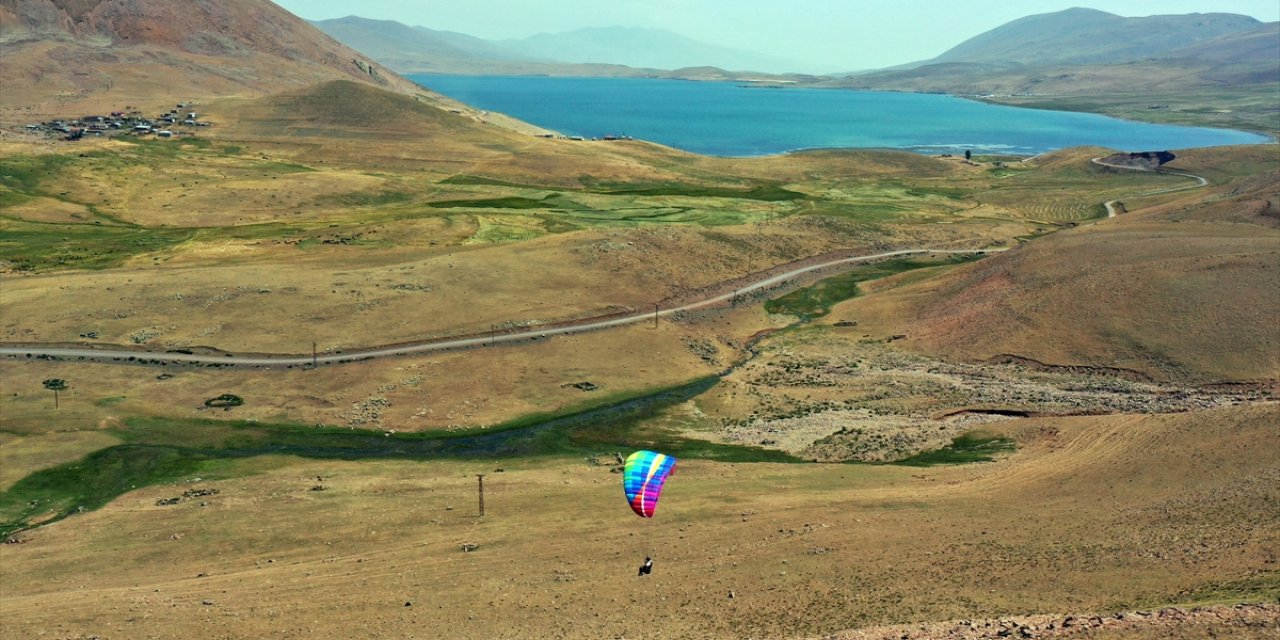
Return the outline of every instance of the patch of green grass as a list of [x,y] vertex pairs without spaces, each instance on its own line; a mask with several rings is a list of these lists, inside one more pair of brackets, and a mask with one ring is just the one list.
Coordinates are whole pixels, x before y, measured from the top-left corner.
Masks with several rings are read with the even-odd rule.
[[1172,601],[1197,605],[1220,604],[1232,604],[1244,602],[1280,602],[1280,571],[1265,571],[1242,579],[1204,584],[1198,587],[1178,593]]
[[960,435],[953,439],[952,444],[934,451],[923,452],[892,463],[896,465],[922,467],[939,465],[962,464],[993,461],[997,454],[1008,453],[1016,450],[1016,443],[1010,438],[989,432],[978,430],[973,430]]
[[776,184],[758,184],[745,189],[682,184],[668,184],[608,187],[603,184],[593,185],[592,192],[609,195],[646,196],[674,196],[748,199],[770,202],[801,200],[809,197],[804,194],[786,189]]
[[1153,610],[1172,605],[1195,606],[1202,606],[1247,603],[1274,602],[1280,601],[1280,571],[1261,571],[1257,573],[1240,579],[1206,582],[1192,588],[1181,590],[1176,593],[1145,594],[1134,597],[1109,602],[1103,607],[1107,610]]
[[99,152],[89,152],[84,159],[77,155],[51,154],[31,156],[19,155],[4,158],[0,163],[0,186],[15,192],[31,195],[44,195],[40,190],[41,184],[66,168],[89,158],[98,158],[106,155]]
[[101,449],[77,461],[37,471],[0,494],[0,536],[61,519],[82,510],[94,509],[135,488],[174,481],[217,468],[226,460],[265,455],[290,455],[351,460],[391,458],[412,459],[497,459],[549,455],[578,454],[649,447],[676,455],[730,461],[798,461],[785,453],[736,445],[718,444],[685,438],[672,432],[645,427],[655,414],[706,391],[718,381],[712,376],[672,388],[608,395],[564,411],[531,415],[487,428],[455,433],[390,434],[384,431],[201,419],[132,418],[111,432],[126,444]]
[[413,195],[405,192],[395,191],[385,191],[376,193],[362,192],[355,192],[335,195],[319,199],[323,203],[330,203],[350,207],[372,207],[406,203],[413,199]]
[[33,197],[27,194],[7,189],[0,189],[0,212],[4,211],[9,207],[20,205],[33,199]]
[[602,210],[564,211],[558,212],[585,226],[635,227],[654,224],[671,225],[694,225],[706,227],[725,226],[743,224],[761,216],[736,210],[700,209],[685,207],[628,207],[624,208]]
[[95,405],[101,407],[107,407],[116,404],[125,400],[125,396],[112,396],[110,397],[102,398],[95,402]]
[[961,200],[971,195],[972,191],[968,189],[949,187],[927,186],[917,186],[908,187],[905,192],[907,195],[915,197],[940,197],[951,200]]
[[268,161],[253,165],[253,170],[263,170],[271,173],[282,174],[304,173],[317,171],[312,167],[298,163],[278,161]]
[[99,450],[78,461],[33,473],[14,484],[9,490],[0,494],[0,538],[30,527],[33,523],[48,524],[80,511],[97,509],[119,496],[136,488],[162,482],[169,482],[197,472],[208,458],[196,452],[170,447],[134,446],[122,445]]
[[164,249],[188,240],[194,232],[188,229],[170,229],[126,228],[102,225],[49,224],[8,221],[0,229],[0,260],[7,261],[19,270],[36,271],[55,269],[100,269],[118,266],[132,256]]
[[432,202],[427,205],[433,208],[472,208],[495,209],[542,209],[555,208],[554,203],[546,202],[546,197],[538,199],[516,196],[509,197],[463,200],[451,200]]
[[534,185],[530,185],[511,182],[479,176],[460,174],[440,181],[440,184],[461,185],[488,186],[496,186],[511,187],[529,189],[539,189],[540,187]]
[[917,269],[960,264],[981,258],[981,254],[963,254],[941,259],[897,259],[878,262],[858,267],[852,272],[824,279],[811,286],[802,288],[765,302],[764,307],[767,313],[789,315],[807,320],[827,315],[835,304],[859,296],[858,283],[881,278]]

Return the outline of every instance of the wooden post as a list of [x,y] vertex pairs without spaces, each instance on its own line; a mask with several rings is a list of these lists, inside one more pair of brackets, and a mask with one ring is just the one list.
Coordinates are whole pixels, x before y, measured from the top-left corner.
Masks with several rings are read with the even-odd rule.
[[484,497],[483,480],[484,474],[477,474],[478,481],[479,501],[479,515],[483,517],[485,513],[484,502]]
[[659,320],[659,304],[655,302],[654,307],[654,328],[657,329]]

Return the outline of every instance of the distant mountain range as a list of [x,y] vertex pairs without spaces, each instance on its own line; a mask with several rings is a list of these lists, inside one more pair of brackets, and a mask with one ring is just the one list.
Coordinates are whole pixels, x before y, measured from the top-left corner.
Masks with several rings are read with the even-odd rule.
[[412,27],[391,20],[374,20],[353,16],[343,18],[313,22],[321,31],[377,60],[388,67],[402,73],[427,72],[476,73],[499,72],[537,61],[486,40],[455,32],[433,30],[423,27]]
[[1125,18],[1097,10],[1077,8],[1019,19],[965,41],[933,59],[873,72],[849,74],[834,84],[853,88],[962,93],[1038,93],[1073,94],[1103,91],[1169,91],[1181,86],[1259,84],[1280,82],[1280,23],[1264,23],[1247,16],[1217,13]]
[[522,39],[501,41],[500,45],[533,59],[553,60],[574,63],[600,63],[669,70],[687,67],[710,66],[729,70],[774,73],[794,72],[805,65],[799,62],[701,42],[666,30],[634,27],[583,28],[563,33],[544,33]]
[[1262,23],[1248,16],[1220,13],[1127,18],[1096,10],[1078,8],[1021,18],[967,40],[932,59],[877,71],[831,75],[778,74],[803,65],[748,52],[707,44],[664,30],[619,27],[582,29],[558,34],[541,34],[518,40],[491,41],[463,34],[353,16],[313,23],[329,35],[400,73],[435,73],[652,77],[721,80],[763,80],[849,88],[975,94],[1087,94],[1100,91],[1174,91],[1182,87],[1253,85],[1280,82],[1280,23]]
[[623,27],[589,28],[554,34],[545,33],[515,40],[490,41],[460,33],[408,26],[398,22],[349,16],[344,18],[312,22],[323,32],[401,73],[467,73],[471,74],[653,76],[665,71],[694,68],[701,74],[714,67],[718,76],[738,76],[742,73],[723,73],[727,69],[737,72],[784,73],[802,67],[801,63],[702,42],[665,30]]
[[1161,57],[1189,46],[1257,28],[1262,23],[1248,16],[1221,13],[1138,17],[1123,17],[1097,10],[1076,8],[1049,14],[1035,15],[1016,20],[965,41],[933,59],[931,63],[965,63],[1016,64],[1040,66],[1054,64],[1112,64]]

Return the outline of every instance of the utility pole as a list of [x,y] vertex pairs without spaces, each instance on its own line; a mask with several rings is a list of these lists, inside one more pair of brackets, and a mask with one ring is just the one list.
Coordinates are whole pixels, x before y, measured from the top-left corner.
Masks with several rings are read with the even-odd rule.
[[659,320],[659,303],[654,303],[654,328],[657,329]]
[[484,495],[483,480],[484,474],[477,474],[478,481],[479,501],[479,515],[482,516],[485,514],[484,501]]

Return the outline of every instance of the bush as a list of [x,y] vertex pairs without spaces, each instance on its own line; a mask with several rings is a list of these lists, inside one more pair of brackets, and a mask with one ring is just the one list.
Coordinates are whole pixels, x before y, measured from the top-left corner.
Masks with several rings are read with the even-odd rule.
[[229,410],[233,407],[244,405],[243,399],[237,395],[229,394],[224,394],[215,398],[209,399],[204,402],[205,407],[222,408],[225,410]]

